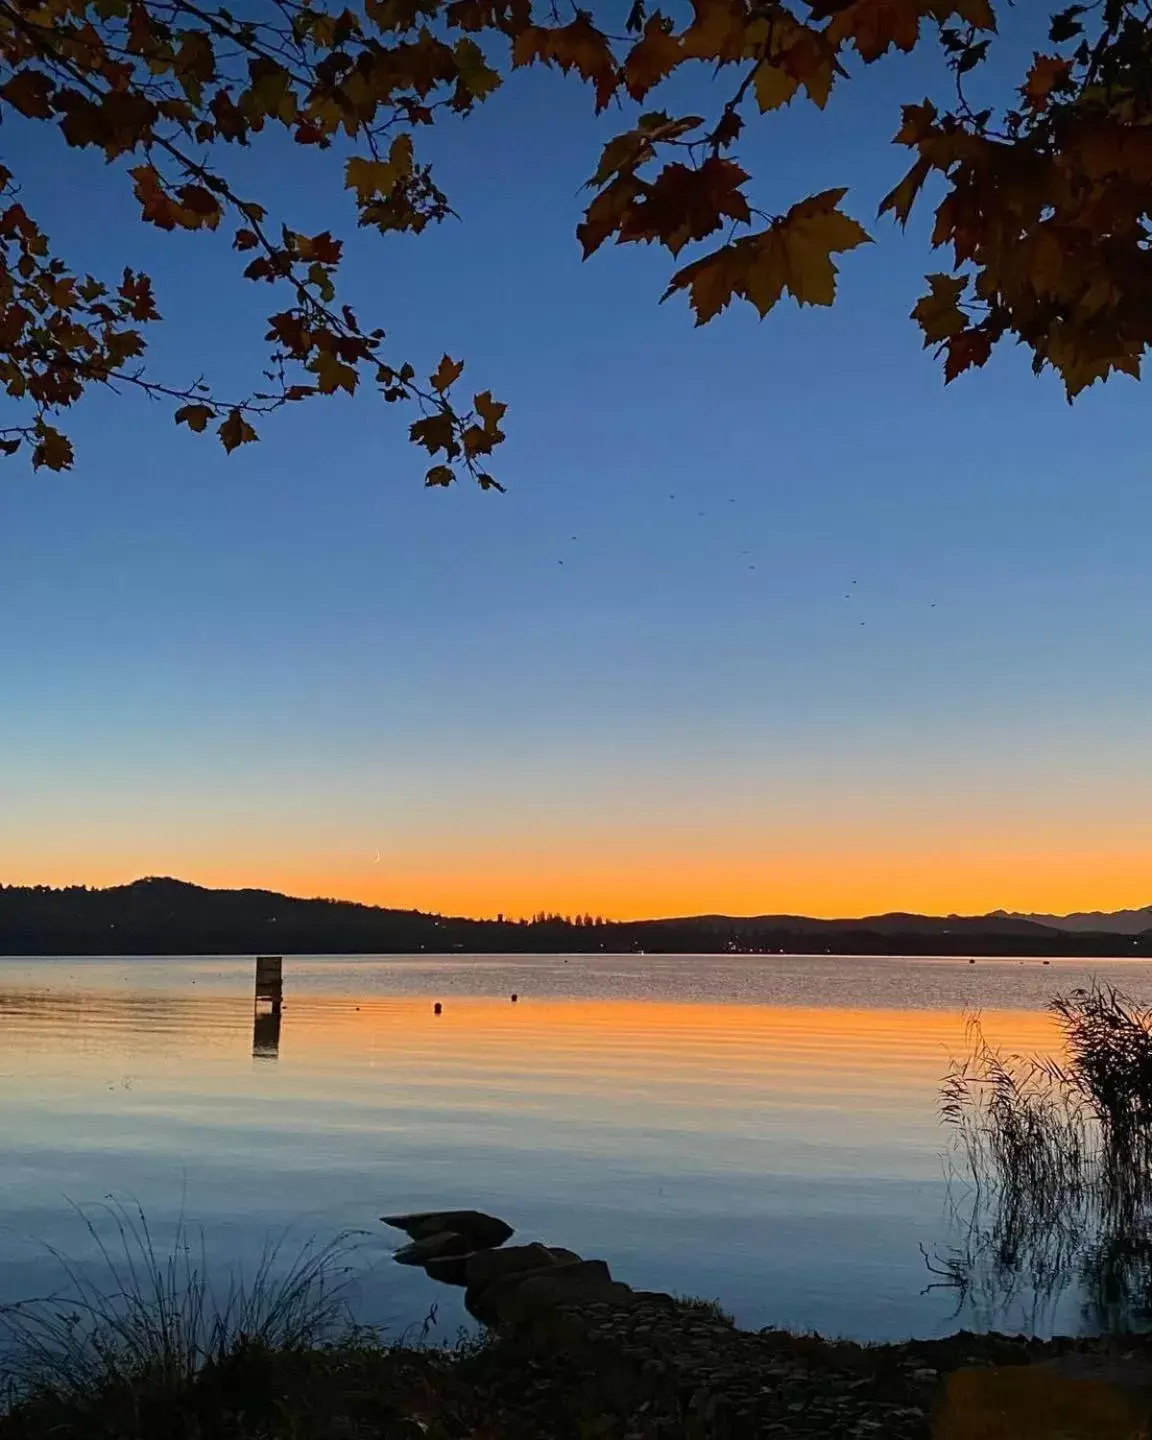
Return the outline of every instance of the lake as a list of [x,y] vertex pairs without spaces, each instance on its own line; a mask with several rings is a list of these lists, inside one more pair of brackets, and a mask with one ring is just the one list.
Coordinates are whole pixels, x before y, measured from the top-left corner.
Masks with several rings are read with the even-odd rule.
[[947,1177],[936,1090],[951,1058],[965,1051],[965,1011],[977,1008],[993,1041],[1026,1052],[1052,1050],[1056,1032],[1043,1007],[1053,994],[1099,977],[1152,1004],[1152,963],[983,959],[653,956],[286,957],[280,1036],[253,1027],[253,958],[0,959],[0,1130],[6,1142],[0,1199],[0,1302],[48,1292],[61,1277],[48,1245],[83,1263],[94,1251],[81,1210],[112,1196],[142,1207],[162,1244],[180,1217],[203,1233],[214,1266],[251,1265],[270,1237],[288,1231],[288,1246],[361,1228],[358,1304],[363,1319],[403,1328],[437,1307],[437,1333],[451,1337],[466,1319],[458,1294],[388,1260],[401,1237],[376,1221],[385,1212],[472,1205],[507,1218],[519,1234],[606,1258],[618,1277],[636,1286],[718,1298],[743,1326],[781,1325],[869,1339],[936,1335],[975,1323],[1073,1332],[1085,1325],[1074,1283],[1040,1307],[1025,1293],[990,1317],[938,1280],[924,1258],[946,1255],[963,1226],[964,1189]]

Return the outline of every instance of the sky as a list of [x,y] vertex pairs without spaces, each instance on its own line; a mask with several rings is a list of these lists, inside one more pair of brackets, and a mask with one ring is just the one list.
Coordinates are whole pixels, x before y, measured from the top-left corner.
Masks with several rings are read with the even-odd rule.
[[[212,439],[174,430],[168,410],[133,398],[94,397],[74,413],[77,468],[61,476],[0,469],[0,882],[110,885],[148,874],[478,915],[584,910],[616,917],[694,913],[1067,910],[1152,903],[1150,521],[1146,396],[1127,379],[1088,393],[1073,407],[1012,348],[947,389],[908,312],[933,268],[924,214],[904,233],[873,215],[906,154],[890,145],[901,105],[937,82],[927,61],[912,56],[855,77],[824,115],[803,106],[755,124],[739,153],[769,211],[837,183],[878,241],[845,257],[834,309],[733,310],[699,330],[679,296],[660,306],[669,257],[638,247],[611,248],[582,263],[573,228],[611,116],[594,121],[587,91],[550,73],[519,74],[474,117],[430,137],[440,180],[461,218],[416,238],[357,233],[335,164],[274,142],[237,157],[236,170],[275,214],[346,237],[348,290],[363,318],[386,326],[395,352],[429,368],[448,351],[510,407],[496,470],[508,493],[427,490],[401,414],[371,393],[295,407],[265,424],[261,442],[227,457]],[[164,318],[151,347],[157,370],[238,390],[258,373],[268,292],[240,280],[226,239],[145,232],[116,170],[6,120],[6,157],[57,248],[75,265],[117,274],[126,262],[151,271]]]

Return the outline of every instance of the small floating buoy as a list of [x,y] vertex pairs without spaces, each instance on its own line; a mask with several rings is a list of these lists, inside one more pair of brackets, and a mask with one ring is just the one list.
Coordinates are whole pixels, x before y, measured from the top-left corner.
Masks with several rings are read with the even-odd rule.
[[510,998],[513,1003],[517,1002],[518,998],[517,993],[513,992]]
[[442,1013],[442,1007],[441,1002],[435,1002],[433,1008],[434,1014],[438,1015]]
[[1043,966],[1044,965],[1049,965],[1050,961],[1046,959],[1042,961]]
[[973,958],[970,958],[968,962],[970,965],[974,965],[977,961]]

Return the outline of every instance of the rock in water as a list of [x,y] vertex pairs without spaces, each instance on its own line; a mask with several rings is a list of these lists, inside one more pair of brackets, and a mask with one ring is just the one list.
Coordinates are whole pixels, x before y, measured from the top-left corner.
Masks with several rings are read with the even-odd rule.
[[421,1265],[438,1258],[449,1256],[463,1256],[472,1249],[466,1238],[452,1231],[446,1231],[416,1240],[396,1251],[393,1258],[398,1264]]
[[514,1233],[513,1228],[498,1218],[473,1210],[459,1210],[443,1212],[418,1212],[380,1217],[383,1223],[403,1231],[413,1240],[420,1240],[446,1232],[452,1232],[466,1238],[469,1250],[481,1250],[499,1246]]
[[579,1261],[582,1257],[569,1250],[534,1243],[526,1246],[476,1251],[463,1255],[441,1255],[426,1261],[424,1267],[430,1278],[438,1282],[461,1287],[486,1285],[509,1274],[563,1262]]
[[529,1295],[529,1308],[543,1309],[561,1303],[570,1303],[594,1291],[618,1288],[621,1293],[629,1292],[626,1286],[615,1287],[607,1264],[602,1260],[559,1261],[551,1256],[550,1261],[541,1266],[520,1269],[481,1283],[469,1284],[465,1297],[466,1309],[478,1320],[489,1325],[520,1317],[525,1306],[512,1301],[510,1297],[523,1291]]
[[[527,1245],[476,1252],[465,1260],[465,1275],[467,1284],[478,1289],[486,1287],[506,1277],[523,1272],[549,1268],[561,1262],[550,1249],[539,1243],[532,1243]],[[577,1261],[582,1257],[573,1256]]]

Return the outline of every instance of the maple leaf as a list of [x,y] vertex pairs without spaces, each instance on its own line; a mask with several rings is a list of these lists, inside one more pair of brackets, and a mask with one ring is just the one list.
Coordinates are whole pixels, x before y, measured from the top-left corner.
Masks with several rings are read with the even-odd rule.
[[841,188],[822,192],[796,204],[765,234],[761,259],[749,275],[748,297],[763,316],[778,297],[777,282],[791,293],[799,304],[831,305],[835,297],[835,278],[838,270],[831,257],[870,242],[870,237],[859,223],[839,210],[838,205],[847,191]]
[[659,15],[653,15],[647,20],[642,38],[630,50],[623,67],[623,83],[629,95],[638,101],[678,66],[683,56],[682,40],[672,32],[669,24]]
[[944,369],[945,382],[950,383],[968,368],[984,366],[990,356],[993,345],[993,337],[988,333],[979,329],[971,328],[949,337],[944,343],[946,354]]
[[437,369],[430,378],[431,385],[439,394],[444,394],[459,377],[462,373],[464,368],[463,362],[454,361],[446,353],[442,358]]
[[731,63],[746,57],[746,43],[747,13],[741,0],[691,0],[695,18],[681,38],[685,58],[706,60],[718,64]]
[[547,28],[530,25],[519,31],[513,43],[513,64],[518,67],[535,61],[555,65],[566,73],[574,70],[584,79],[594,85],[597,111],[604,109],[616,91],[619,74],[612,48],[605,34],[592,24],[586,13],[578,11],[577,18],[564,27]]
[[455,428],[452,415],[446,412],[439,412],[414,422],[409,427],[410,438],[416,443],[421,445],[433,455],[442,450],[452,459],[459,453],[459,446],[455,438]]
[[343,390],[350,395],[354,394],[360,377],[355,367],[342,361],[330,350],[324,349],[319,351],[308,364],[308,369],[317,376],[317,389],[322,394],[332,394],[339,390]]
[[851,42],[865,62],[874,61],[892,47],[911,52],[918,42],[921,22],[934,7],[923,0],[854,0],[849,4],[840,8],[830,21],[826,34],[835,45]]
[[800,88],[800,82],[781,66],[765,61],[757,67],[753,81],[753,88],[760,111],[767,112],[782,107],[791,101]]
[[201,433],[205,430],[209,422],[214,418],[212,409],[206,405],[193,403],[182,406],[175,413],[174,419],[177,424],[186,424],[193,432]]
[[453,484],[456,476],[449,466],[441,464],[430,467],[426,472],[425,481],[426,486],[433,487],[447,487]]
[[241,445],[258,441],[258,436],[255,430],[245,418],[239,409],[234,409],[218,427],[217,432],[226,451],[230,453]]
[[474,395],[473,404],[476,411],[480,416],[488,430],[494,430],[506,412],[507,404],[494,400],[490,391],[483,391]]
[[749,179],[747,172],[732,160],[713,155],[708,157],[697,169],[675,162],[666,165],[622,215],[618,236],[620,243],[657,240],[676,255],[688,242],[703,238],[720,227],[725,219],[746,222],[752,217],[747,200],[739,187]]
[[463,37],[456,42],[453,52],[459,72],[460,79],[472,100],[482,101],[499,87],[502,81],[498,72],[489,66],[479,46],[471,38]]
[[1052,93],[1067,82],[1072,70],[1072,61],[1061,57],[1037,55],[1020,92],[1025,103],[1032,112],[1040,112],[1048,106]]
[[920,156],[903,178],[884,198],[879,207],[879,216],[891,210],[901,225],[906,225],[914,204],[932,168],[931,162],[926,157]]
[[54,427],[42,421],[37,428],[37,438],[32,450],[32,464],[35,469],[45,468],[56,472],[71,468],[74,458],[73,448],[67,437]]
[[837,208],[846,191],[835,188],[799,202],[763,232],[742,238],[688,266],[673,276],[663,298],[686,288],[699,325],[723,310],[735,295],[748,300],[764,317],[787,290],[799,304],[828,305],[834,302],[837,268],[832,256],[871,241],[860,224]]
[[968,326],[967,317],[960,308],[959,301],[967,286],[966,279],[942,274],[934,274],[926,277],[930,288],[929,294],[921,298],[912,309],[911,316],[923,329],[925,346],[940,343],[963,332]]
[[48,119],[53,114],[52,98],[55,87],[50,79],[42,71],[24,69],[19,71],[0,88],[0,96],[27,118]]

